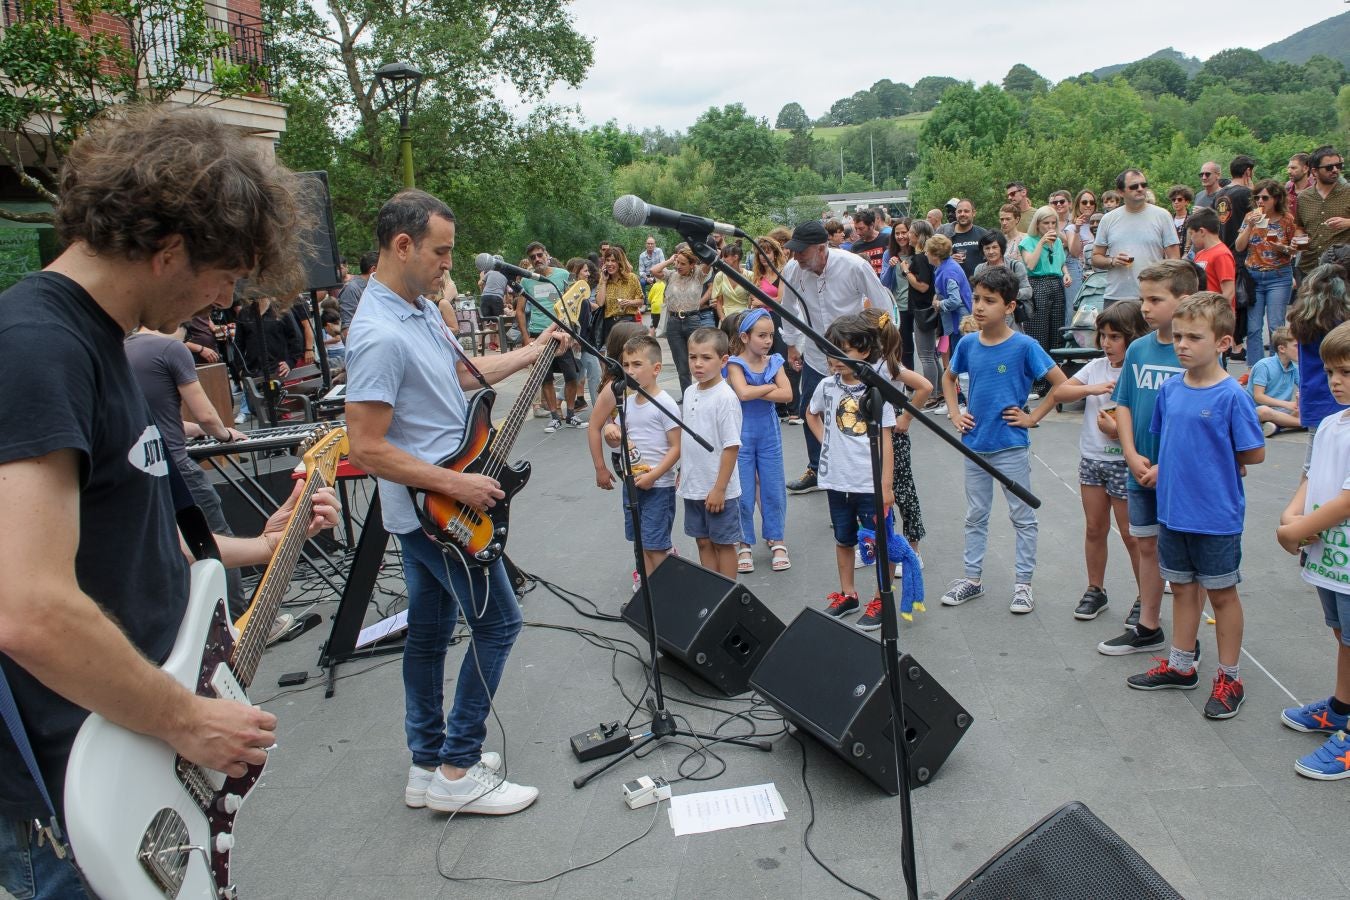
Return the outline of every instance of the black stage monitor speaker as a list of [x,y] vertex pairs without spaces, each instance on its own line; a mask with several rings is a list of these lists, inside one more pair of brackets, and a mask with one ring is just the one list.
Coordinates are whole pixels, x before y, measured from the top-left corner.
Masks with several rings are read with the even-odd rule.
[[[815,609],[805,609],[794,619],[766,655],[751,678],[751,686],[788,720],[820,741],[850,765],[892,795],[899,794],[889,696],[880,643],[872,637]],[[909,782],[913,788],[929,782],[969,728],[973,717],[908,654],[900,657],[910,769]]]
[[[657,624],[658,647],[668,657],[674,658],[730,697],[747,691],[751,673],[784,629],[782,621],[741,584],[680,557],[670,556],[648,577]],[[645,608],[640,591],[621,609],[622,618],[635,630],[646,638],[647,621]]]
[[1182,896],[1125,841],[1080,802],[1069,802],[1039,821],[962,883],[947,900],[1124,900],[1183,900]]
[[332,288],[341,284],[340,261],[327,174],[324,170],[296,173],[305,183],[301,203],[313,222],[313,229],[308,229],[303,233],[304,260],[306,272],[306,289],[312,291]]

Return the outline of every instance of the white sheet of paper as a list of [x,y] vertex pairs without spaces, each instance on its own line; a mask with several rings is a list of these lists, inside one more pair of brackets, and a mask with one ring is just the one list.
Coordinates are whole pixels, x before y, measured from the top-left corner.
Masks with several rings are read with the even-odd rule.
[[672,797],[668,813],[675,835],[680,836],[785,820],[786,807],[775,785],[768,783],[759,785],[676,796]]
[[376,642],[390,635],[407,628],[407,610],[394,615],[364,628],[359,632],[355,647],[359,649]]

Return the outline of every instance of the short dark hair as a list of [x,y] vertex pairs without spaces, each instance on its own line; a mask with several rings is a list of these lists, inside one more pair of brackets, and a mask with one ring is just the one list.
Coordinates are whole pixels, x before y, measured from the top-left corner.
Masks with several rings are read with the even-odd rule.
[[863,352],[869,362],[876,362],[881,357],[881,346],[879,332],[868,321],[858,314],[849,314],[836,319],[827,329],[824,337],[839,349],[850,348]]
[[1124,191],[1128,176],[1132,174],[1145,175],[1142,171],[1136,168],[1127,168],[1118,175],[1115,181],[1116,190],[1120,191]]
[[978,241],[978,245],[982,251],[986,247],[991,244],[997,244],[1000,249],[1000,253],[1006,253],[1007,247],[1007,241],[1005,236],[1001,231],[993,230],[985,233]]
[[1168,192],[1168,196],[1169,200],[1174,199],[1179,196],[1184,198],[1188,203],[1194,200],[1194,192],[1189,186],[1181,184],[1176,184],[1171,187]]
[[310,226],[301,199],[312,188],[287,169],[264,158],[244,137],[242,132],[203,110],[146,106],[97,121],[69,148],[61,173],[53,224],[63,245],[82,240],[96,254],[136,261],[151,258],[175,234],[182,238],[189,263],[195,268],[206,266],[246,269],[279,293],[289,293],[305,285],[299,236]]
[[525,256],[528,257],[533,254],[537,250],[543,250],[547,253],[547,249],[545,245],[538,241],[533,241],[527,245],[525,249]]
[[1006,305],[1016,302],[1020,286],[1018,280],[1007,267],[999,266],[984,269],[973,279],[972,288],[976,286],[982,286],[1000,296]]
[[375,270],[378,261],[379,255],[378,251],[367,251],[360,256],[358,262],[360,274],[365,275]]
[[1139,337],[1149,332],[1149,328],[1142,314],[1142,303],[1138,300],[1119,300],[1103,308],[1097,315],[1095,322],[1095,344],[1101,350],[1101,332],[1103,328],[1108,327],[1122,335],[1127,346]]
[[1251,156],[1244,154],[1239,154],[1233,158],[1230,164],[1230,176],[1235,178],[1242,177],[1248,172],[1254,169],[1255,165],[1255,161]]
[[1185,225],[1186,230],[1204,230],[1218,235],[1220,225],[1218,216],[1214,209],[1207,207],[1201,207],[1190,214],[1186,220]]
[[1303,152],[1293,154],[1290,158],[1290,162],[1297,162],[1305,167],[1309,167],[1311,162],[1311,155]]
[[837,219],[832,218],[823,224],[827,234],[841,233],[845,231],[843,224]]
[[866,224],[869,228],[875,225],[877,216],[875,212],[869,209],[860,209],[853,212],[853,217],[855,225],[859,222]]
[[638,334],[624,343],[622,355],[644,354],[651,363],[661,363],[661,346],[654,338],[647,334]]
[[1158,283],[1166,285],[1169,293],[1176,297],[1186,296],[1196,292],[1199,282],[1196,266],[1187,260],[1181,259],[1164,259],[1147,267],[1138,274],[1138,282]]
[[1323,160],[1330,156],[1344,157],[1341,153],[1333,147],[1329,145],[1325,145],[1315,149],[1310,156],[1310,160],[1313,168],[1318,168],[1323,164]]
[[729,338],[721,329],[713,327],[699,327],[688,337],[687,344],[691,346],[695,344],[711,344],[718,356],[724,356],[728,354],[729,348]]
[[377,218],[376,233],[378,245],[382,250],[392,247],[392,242],[398,234],[407,234],[415,243],[419,243],[426,234],[432,217],[439,217],[452,222],[456,221],[454,213],[443,201],[424,191],[409,188],[396,194],[380,208]]
[[1019,181],[1010,181],[1005,186],[1005,191],[1015,188],[1022,191],[1027,191],[1026,185]]

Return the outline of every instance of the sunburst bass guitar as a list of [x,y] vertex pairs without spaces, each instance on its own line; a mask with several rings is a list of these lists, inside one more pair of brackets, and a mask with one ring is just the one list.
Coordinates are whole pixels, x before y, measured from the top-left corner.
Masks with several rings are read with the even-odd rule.
[[[250,766],[245,776],[233,777],[189,763],[162,741],[124,729],[92,713],[77,734],[68,762],[65,795],[66,825],[75,859],[96,894],[108,900],[161,900],[167,898],[227,900],[237,895],[230,874],[237,810],[262,775],[263,765]],[[245,689],[253,678],[306,536],[316,489],[332,484],[339,461],[349,448],[345,429],[318,428],[303,449],[306,484],[252,601],[247,624],[237,633],[227,616],[225,572],[218,560],[203,560],[191,566],[191,595],[176,640],[162,669],[198,695],[249,701]]]
[[496,393],[488,387],[478,392],[470,399],[464,438],[456,450],[437,465],[460,472],[485,475],[498,480],[505,497],[486,510],[477,510],[443,494],[410,487],[417,515],[425,533],[445,550],[455,553],[467,564],[490,565],[503,555],[508,535],[511,500],[529,481],[531,470],[528,460],[511,465],[508,456],[556,355],[558,342],[551,337],[531,369],[528,378],[499,431],[493,426],[491,415]]

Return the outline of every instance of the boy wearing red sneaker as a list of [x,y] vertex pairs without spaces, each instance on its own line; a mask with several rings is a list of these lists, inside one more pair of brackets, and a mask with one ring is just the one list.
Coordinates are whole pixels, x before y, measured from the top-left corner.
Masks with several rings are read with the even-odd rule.
[[1149,429],[1160,437],[1157,465],[1158,556],[1161,576],[1172,583],[1174,594],[1174,634],[1169,656],[1148,672],[1126,679],[1129,686],[1138,690],[1193,689],[1198,685],[1195,650],[1206,590],[1216,619],[1219,664],[1210,699],[1203,708],[1206,718],[1225,719],[1236,715],[1245,696],[1238,668],[1244,622],[1236,585],[1240,582],[1241,538],[1245,515],[1243,467],[1263,462],[1266,443],[1253,405],[1241,386],[1225,372],[1218,359],[1232,344],[1236,317],[1223,295],[1203,290],[1180,302],[1172,319],[1175,351],[1184,374],[1166,381],[1159,392]]
[[[1350,777],[1350,740],[1346,734],[1350,718],[1350,555],[1346,550],[1350,533],[1350,411],[1339,411],[1323,419],[1316,431],[1308,467],[1295,495],[1282,515],[1276,538],[1284,549],[1300,556],[1304,580],[1314,586],[1323,606],[1324,618],[1336,638],[1338,649],[1335,688],[1331,696],[1302,706],[1283,710],[1280,721],[1288,727],[1301,732],[1331,734],[1320,748],[1295,762],[1296,773],[1315,779],[1334,780]],[[1324,337],[1320,354],[1332,396],[1340,405],[1350,404],[1350,322],[1335,328]]]

